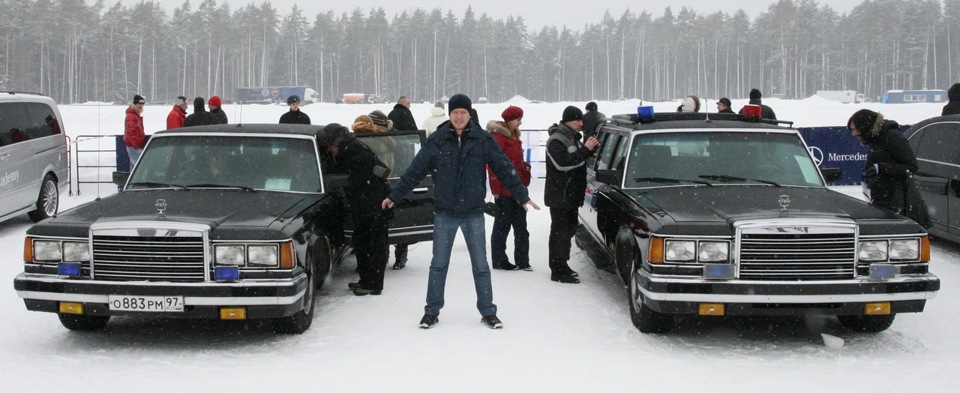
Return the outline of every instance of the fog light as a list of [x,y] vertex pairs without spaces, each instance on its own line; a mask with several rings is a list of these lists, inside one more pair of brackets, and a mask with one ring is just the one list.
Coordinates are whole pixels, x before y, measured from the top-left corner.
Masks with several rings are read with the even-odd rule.
[[80,276],[81,270],[81,263],[61,262],[57,266],[57,274],[61,276],[70,276],[75,277]]
[[220,320],[242,320],[246,319],[246,311],[244,307],[224,307],[220,309]]
[[870,279],[875,280],[887,280],[895,278],[899,271],[899,267],[895,265],[885,264],[871,264],[869,267],[869,275]]
[[66,314],[83,315],[84,311],[83,303],[59,302],[59,313]]
[[703,264],[703,278],[708,279],[734,279],[734,270],[732,265],[728,264]]
[[867,303],[865,307],[865,315],[887,315],[891,314],[891,306],[889,302],[880,302],[878,303]]
[[216,281],[237,281],[239,278],[239,268],[235,266],[219,266],[214,268],[214,277]]
[[704,303],[699,304],[698,314],[704,316],[723,316],[725,312],[725,304]]

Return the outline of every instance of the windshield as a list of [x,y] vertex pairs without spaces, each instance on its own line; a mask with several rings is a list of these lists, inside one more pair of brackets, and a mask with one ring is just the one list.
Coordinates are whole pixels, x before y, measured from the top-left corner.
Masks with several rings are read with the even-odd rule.
[[249,190],[268,190],[310,192],[320,192],[320,177],[316,150],[312,140],[305,138],[287,138],[281,137],[176,135],[154,138],[141,157],[127,184],[127,189],[164,188],[168,187],[183,188],[235,188]]
[[817,168],[798,135],[789,133],[725,132],[690,132],[686,133],[660,133],[635,136],[631,146],[625,176],[625,188],[655,187],[673,185],[704,185],[751,184],[777,186],[824,186]]

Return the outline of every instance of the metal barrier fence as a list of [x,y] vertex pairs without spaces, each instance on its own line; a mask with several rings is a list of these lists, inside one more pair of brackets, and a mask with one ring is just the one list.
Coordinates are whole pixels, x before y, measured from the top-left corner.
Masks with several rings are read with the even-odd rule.
[[[77,195],[81,195],[81,184],[96,184],[107,183],[112,184],[112,176],[102,180],[99,174],[103,169],[109,168],[111,172],[116,168],[115,160],[109,165],[104,165],[100,159],[101,153],[110,153],[112,157],[116,157],[118,153],[115,140],[119,138],[122,140],[122,135],[78,135],[74,141],[75,147],[73,150],[73,154],[75,174],[71,176],[75,182],[77,191]],[[111,143],[109,148],[104,148],[101,143],[97,143],[97,148],[81,148],[81,142],[89,142],[101,138],[110,138]],[[80,175],[81,169],[89,169],[94,167],[98,175],[95,180],[83,180]],[[96,154],[95,165],[85,164],[81,164],[81,155],[86,157]],[[82,160],[85,162],[90,160]],[[126,152],[124,151],[124,157]]]

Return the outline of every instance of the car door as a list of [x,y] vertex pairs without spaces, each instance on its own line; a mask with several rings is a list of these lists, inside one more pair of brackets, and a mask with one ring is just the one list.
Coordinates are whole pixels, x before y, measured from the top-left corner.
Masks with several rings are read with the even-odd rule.
[[[433,220],[434,206],[433,202],[434,190],[432,175],[427,175],[407,197],[397,203],[393,218],[389,223],[389,235],[391,244],[409,244],[421,241],[431,241],[433,233]],[[393,131],[381,133],[355,133],[359,141],[372,144],[381,143],[391,146],[388,153],[382,154],[379,158],[386,164],[391,167],[391,173],[388,179],[391,189],[395,188],[399,184],[400,178],[412,162],[414,157],[420,150],[426,137],[424,131]]]
[[33,159],[34,152],[28,133],[31,126],[25,108],[21,102],[0,104],[0,150],[0,199],[3,207],[0,211],[0,216],[22,210],[35,204],[38,196],[39,188],[34,186],[39,185],[36,160]]
[[601,142],[595,165],[588,167],[586,198],[584,204],[580,209],[580,218],[584,225],[596,238],[608,243],[609,241],[606,237],[606,215],[619,214],[611,211],[603,211],[604,207],[613,206],[606,200],[610,198],[604,194],[611,190],[611,186],[597,180],[597,171],[604,170],[615,170],[619,157],[622,161],[622,152],[628,136],[617,133],[601,132],[599,138]]
[[960,182],[957,178],[960,174],[960,149],[956,143],[960,138],[960,122],[942,122],[929,125],[910,138],[920,138],[916,146],[916,152],[919,170],[914,174],[914,180],[929,210],[934,229],[954,234],[960,234],[960,199]]

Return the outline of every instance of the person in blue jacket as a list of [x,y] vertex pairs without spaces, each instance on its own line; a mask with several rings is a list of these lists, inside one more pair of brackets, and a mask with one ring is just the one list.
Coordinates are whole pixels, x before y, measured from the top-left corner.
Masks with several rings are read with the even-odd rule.
[[462,231],[470,254],[478,308],[483,324],[492,329],[502,328],[503,324],[497,316],[497,307],[493,302],[490,267],[487,263],[484,216],[482,208],[485,204],[486,188],[486,167],[488,166],[514,198],[526,209],[532,207],[539,210],[539,206],[531,200],[512,164],[491,135],[471,119],[472,102],[466,95],[458,94],[451,97],[448,106],[450,120],[444,123],[428,138],[403,175],[398,185],[382,203],[382,209],[391,208],[415,188],[427,174],[432,174],[435,187],[434,196],[435,216],[434,220],[433,255],[430,267],[425,312],[419,326],[423,329],[433,328],[438,322],[438,316],[444,304],[444,289],[453,243],[458,229]]

